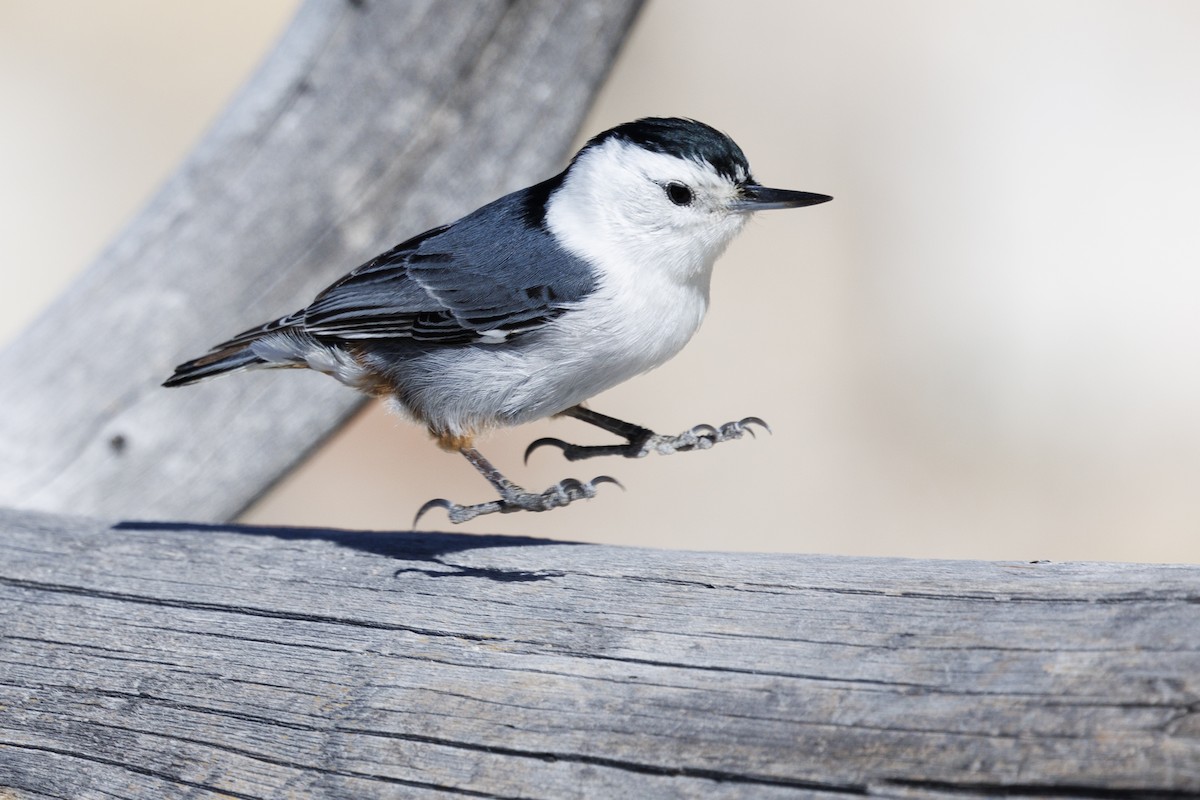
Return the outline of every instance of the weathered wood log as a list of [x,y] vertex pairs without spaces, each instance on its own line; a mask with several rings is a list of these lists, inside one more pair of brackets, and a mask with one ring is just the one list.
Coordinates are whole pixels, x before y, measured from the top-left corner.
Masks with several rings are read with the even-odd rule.
[[362,261],[402,239],[560,169],[585,112],[641,0],[531,0],[480,2],[309,0],[264,65],[165,188],[74,286],[0,355],[0,504],[78,513],[224,520],[237,514],[359,405],[361,397],[314,373],[283,382],[255,374],[184,393],[159,388],[174,366],[231,334],[306,304],[317,290]]
[[151,523],[111,523],[22,512],[2,512],[0,524],[0,797],[425,797],[439,793],[491,797],[1128,797],[1200,797],[1200,568],[1192,566],[949,562],[777,555],[662,552],[499,537]]

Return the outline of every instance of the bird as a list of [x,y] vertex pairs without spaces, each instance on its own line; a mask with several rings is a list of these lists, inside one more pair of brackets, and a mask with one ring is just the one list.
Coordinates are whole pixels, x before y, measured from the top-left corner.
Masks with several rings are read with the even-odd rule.
[[542,492],[528,491],[502,474],[476,447],[476,440],[491,430],[561,415],[596,426],[622,440],[616,444],[583,446],[552,438],[537,439],[525,452],[525,461],[539,447],[554,446],[570,461],[610,455],[632,457],[704,449],[768,426],[758,416],[719,426],[701,425],[671,436],[594,411],[585,404],[590,397],[669,361],[691,339],[708,311],[713,265],[755,211],[811,206],[832,200],[827,194],[768,188],[755,181],[743,150],[726,134],[694,118],[646,117],[612,127],[589,139],[559,174],[494,200],[456,221],[422,232],[362,264],[325,289],[305,308],[243,332],[177,367],[164,386],[177,388],[225,373],[264,368],[305,368],[324,373],[353,388],[384,400],[391,409],[426,427],[439,446],[462,454],[499,494],[495,500],[463,505],[440,497],[423,504],[414,523],[432,508],[443,508],[454,524],[492,513],[548,511],[595,495],[597,486],[618,481],[604,474],[586,482],[568,477]]

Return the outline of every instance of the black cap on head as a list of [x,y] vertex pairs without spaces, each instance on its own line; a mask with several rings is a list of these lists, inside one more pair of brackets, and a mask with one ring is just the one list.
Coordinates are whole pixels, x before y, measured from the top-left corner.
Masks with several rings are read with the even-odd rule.
[[681,118],[644,118],[614,127],[595,136],[586,144],[581,153],[612,138],[622,139],[651,151],[708,163],[722,176],[734,182],[744,182],[749,176],[749,167],[746,157],[738,145],[725,134],[699,121]]

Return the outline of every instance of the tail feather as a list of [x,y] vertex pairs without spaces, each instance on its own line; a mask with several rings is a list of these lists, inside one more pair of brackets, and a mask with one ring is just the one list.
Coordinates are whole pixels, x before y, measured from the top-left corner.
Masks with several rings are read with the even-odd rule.
[[177,366],[172,376],[163,383],[163,387],[174,387],[188,385],[214,376],[247,368],[257,365],[267,364],[265,360],[253,354],[246,344],[222,349]]
[[[216,346],[204,355],[186,362],[178,366],[171,377],[162,384],[166,387],[184,386],[218,375],[264,365],[277,365],[254,352],[252,345],[264,337],[282,332],[298,323],[301,317],[298,312],[241,333],[227,341]],[[298,366],[294,363],[281,363],[276,366]]]

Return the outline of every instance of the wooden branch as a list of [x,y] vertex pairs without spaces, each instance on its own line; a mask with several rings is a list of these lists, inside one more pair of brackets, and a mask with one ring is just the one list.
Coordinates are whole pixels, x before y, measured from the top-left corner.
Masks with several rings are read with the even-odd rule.
[[176,175],[125,232],[49,312],[0,354],[0,504],[92,514],[231,519],[356,408],[362,398],[322,376],[307,374],[283,381],[257,374],[173,392],[158,387],[176,363],[239,331],[302,306],[322,287],[370,256],[407,237],[562,168],[583,115],[639,5],[639,0],[530,0],[483,2],[309,0],[265,64]]
[[664,552],[484,536],[261,528],[170,523],[109,523],[21,512],[2,512],[0,524],[0,795],[67,797],[426,797],[439,793],[493,797],[1126,797],[1177,798],[1200,796],[1200,568],[1192,566],[948,562],[806,556]]

